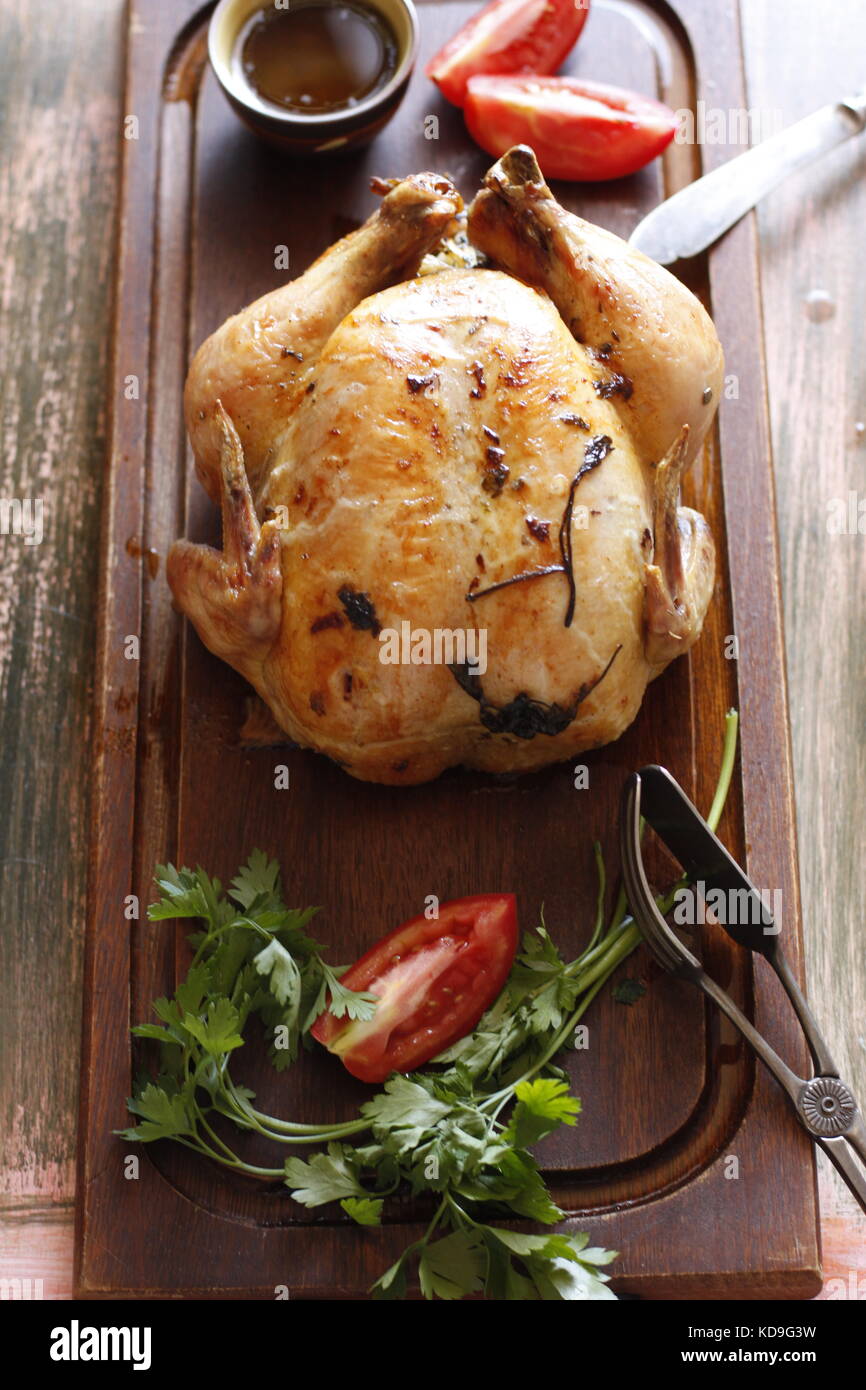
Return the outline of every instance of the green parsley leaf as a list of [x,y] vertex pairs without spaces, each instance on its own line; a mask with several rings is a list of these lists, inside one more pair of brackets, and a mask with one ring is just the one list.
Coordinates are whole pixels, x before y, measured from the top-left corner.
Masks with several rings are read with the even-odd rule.
[[194,1123],[190,1114],[186,1098],[181,1094],[168,1095],[163,1088],[149,1083],[138,1096],[127,1101],[127,1108],[134,1114],[142,1117],[142,1122],[135,1127],[119,1132],[127,1139],[145,1142],[187,1135],[194,1131]]
[[244,1039],[238,1031],[239,1021],[238,1011],[227,998],[222,997],[209,1004],[205,1019],[195,1017],[188,1011],[184,1016],[183,1022],[186,1029],[212,1057],[218,1057],[243,1045]]
[[168,1043],[176,1040],[172,1032],[166,1027],[162,1025],[150,1024],[145,1024],[132,1027],[131,1031],[133,1035],[138,1037],[154,1039],[164,1043]]
[[517,1269],[513,1260],[507,1251],[494,1242],[487,1241],[488,1269],[484,1295],[489,1299],[499,1301],[525,1301],[538,1300],[539,1295],[532,1281]]
[[606,1276],[598,1275],[583,1266],[579,1261],[556,1257],[551,1260],[532,1257],[526,1263],[531,1276],[543,1299],[573,1301],[616,1301],[616,1297],[606,1285]]
[[203,871],[198,870],[194,873],[187,869],[176,870],[171,864],[156,867],[155,882],[162,892],[161,901],[148,905],[148,918],[152,921],[187,917],[200,918],[215,926],[219,924],[222,915],[219,905],[221,886],[218,880],[211,881]]
[[327,1153],[315,1153],[308,1162],[297,1158],[288,1158],[285,1162],[285,1181],[296,1201],[310,1208],[348,1197],[367,1197],[365,1190],[360,1184],[352,1160],[352,1150],[338,1143],[328,1143]]
[[486,1265],[484,1245],[478,1236],[458,1230],[436,1241],[425,1244],[419,1262],[419,1278],[422,1292],[427,1299],[455,1300],[481,1291]]
[[278,902],[280,895],[280,874],[278,861],[270,859],[261,849],[253,849],[246,865],[241,868],[230,886],[230,897],[248,912],[258,900],[263,905]]
[[334,970],[321,960],[324,988],[330,993],[329,1012],[339,1019],[345,1016],[354,1021],[370,1021],[374,1015],[377,996],[370,993],[353,991],[342,984]]
[[370,1227],[380,1226],[382,1209],[384,1205],[384,1199],[347,1197],[341,1200],[340,1205],[345,1212],[359,1225]]
[[410,1257],[415,1250],[415,1246],[410,1246],[393,1265],[388,1268],[373,1284],[370,1291],[374,1300],[393,1300],[405,1297],[408,1283],[407,1266]]
[[499,1168],[503,1181],[511,1184],[514,1190],[507,1203],[515,1213],[546,1226],[552,1225],[563,1219],[565,1214],[552,1199],[536,1162],[527,1151],[511,1148],[500,1161]]
[[573,1127],[580,1109],[580,1101],[569,1094],[567,1084],[561,1081],[542,1077],[516,1085],[515,1090],[517,1101],[507,1131],[517,1148],[527,1148],[548,1135],[562,1123]]
[[384,1090],[360,1108],[362,1115],[369,1120],[374,1134],[378,1137],[383,1133],[404,1128],[423,1130],[430,1127],[449,1113],[449,1105],[437,1099],[415,1080],[396,1074],[385,1083]]
[[268,945],[254,956],[253,963],[260,974],[269,978],[270,990],[281,1006],[291,1004],[293,1013],[297,1013],[300,1003],[302,982],[299,969],[291,953],[274,937]]
[[198,964],[191,967],[185,979],[177,988],[175,997],[176,1001],[178,1019],[186,1012],[198,1014],[209,991],[210,985],[210,972],[207,964]]

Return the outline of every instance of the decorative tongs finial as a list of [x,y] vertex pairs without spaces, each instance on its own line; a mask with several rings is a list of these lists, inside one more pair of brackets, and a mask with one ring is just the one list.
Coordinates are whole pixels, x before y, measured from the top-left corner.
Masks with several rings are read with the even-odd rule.
[[[622,870],[627,897],[635,920],[655,957],[666,970],[699,986],[733,1022],[789,1096],[802,1127],[828,1155],[862,1207],[866,1211],[866,1177],[854,1155],[866,1164],[866,1125],[849,1087],[843,1082],[779,943],[779,924],[775,922],[765,900],[735,862],[668,771],[652,764],[629,776],[623,792],[620,828]],[[693,884],[701,883],[707,905],[725,903],[725,911],[714,918],[739,945],[763,955],[778,976],[795,1009],[815,1065],[815,1075],[807,1080],[796,1075],[762,1037],[722,988],[706,974],[698,960],[676,935],[658,909],[644,870],[640,837],[644,819],[687,872]]]

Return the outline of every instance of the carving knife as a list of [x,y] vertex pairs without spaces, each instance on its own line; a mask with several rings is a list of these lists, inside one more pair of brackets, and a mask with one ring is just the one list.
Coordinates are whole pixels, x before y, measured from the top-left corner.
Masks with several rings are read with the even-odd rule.
[[663,202],[637,225],[628,243],[663,265],[695,255],[708,247],[790,174],[804,167],[845,140],[866,129],[866,89],[851,98],[824,107],[705,175]]

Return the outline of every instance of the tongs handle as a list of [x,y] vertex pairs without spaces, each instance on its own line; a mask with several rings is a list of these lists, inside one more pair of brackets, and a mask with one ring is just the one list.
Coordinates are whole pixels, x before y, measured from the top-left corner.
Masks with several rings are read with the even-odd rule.
[[[855,1160],[855,1152],[866,1165],[866,1126],[850,1092],[834,1073],[806,1081],[796,1076],[741,1012],[727,993],[705,971],[689,969],[688,977],[694,980],[736,1026],[785,1091],[792,1103],[799,1122],[815,1143],[825,1151],[865,1213],[866,1211],[866,1173]],[[855,1110],[853,1119],[845,1131],[837,1136],[819,1133],[821,1096],[814,1093],[823,1086],[832,1095],[835,1091],[837,1105],[840,1097]]]
[[[772,917],[767,924],[759,893],[667,770],[652,765],[631,776],[624,789],[621,825],[622,868],[629,901],[637,923],[663,966],[700,987],[742,1034],[790,1098],[799,1123],[830,1158],[862,1207],[866,1212],[866,1176],[855,1161],[855,1154],[866,1164],[866,1126],[851,1091],[841,1079],[823,1037],[779,943]],[[765,957],[784,987],[804,1031],[817,1074],[807,1080],[796,1075],[672,931],[658,910],[644,870],[641,849],[641,814],[695,882],[704,877],[762,908],[760,917],[726,920],[719,924],[739,944]]]
[[766,953],[766,957],[778,977],[790,1000],[803,1030],[817,1073],[829,1076],[839,1076],[838,1070],[812,1011],[794,975],[789,962],[780,945],[776,944],[775,949]]
[[858,1116],[857,1122],[843,1135],[817,1140],[832,1162],[861,1207],[866,1213],[866,1172],[856,1163],[852,1149],[858,1154],[862,1162],[866,1164],[866,1130],[862,1118]]
[[[690,969],[688,977],[692,979],[731,1021],[744,1037],[771,1073],[783,1088],[796,1108],[803,1081],[787,1065],[746,1017],[723,988],[701,968],[697,971]],[[687,972],[683,969],[676,972],[682,974]]]
[[844,1136],[843,1136],[857,1153],[862,1161],[866,1164],[866,1125],[860,1112],[854,1122]]

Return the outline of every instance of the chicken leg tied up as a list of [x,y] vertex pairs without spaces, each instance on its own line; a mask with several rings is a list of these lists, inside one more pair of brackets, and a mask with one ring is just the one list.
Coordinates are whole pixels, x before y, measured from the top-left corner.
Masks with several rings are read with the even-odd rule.
[[446,177],[428,173],[411,176],[395,184],[365,224],[330,247],[302,276],[267,294],[228,320],[197,350],[185,386],[185,416],[200,481],[214,501],[220,500],[224,435],[216,404],[219,400],[239,432],[248,480],[255,496],[281,438],[282,430],[308,387],[320,353],[340,321],[366,297],[414,274],[423,257],[440,239],[462,206],[462,199]]
[[519,146],[509,151],[486,175],[483,188],[468,211],[471,240],[499,267],[547,291],[575,339],[587,348],[597,367],[596,391],[616,406],[647,464],[655,464],[666,454],[684,425],[690,427],[685,467],[694,459],[716,412],[723,380],[723,354],[712,322],[697,299],[673,275],[611,233],[568,212],[552,197],[530,148]]
[[309,385],[321,352],[341,320],[367,296],[413,273],[428,250],[438,242],[463,203],[447,177],[421,173],[394,184],[368,222],[329,248],[301,277],[268,294],[229,319],[197,350],[185,386],[185,415],[199,480],[223,513],[223,552],[185,541],[176,542],[169,555],[167,574],[177,605],[191,618],[208,648],[251,679],[280,628],[282,584],[279,529],[272,519],[260,525],[255,507],[281,439]]
[[596,369],[595,391],[615,406],[643,462],[652,470],[653,554],[647,559],[645,605],[646,659],[658,671],[692,644],[700,631],[714,586],[715,552],[710,530],[700,513],[678,505],[681,479],[700,447],[717,409],[723,382],[723,354],[713,324],[698,300],[669,272],[609,232],[566,211],[551,195],[531,149],[516,146],[491,168],[469,211],[469,231],[476,245],[498,265],[547,291],[576,340],[585,346]]

